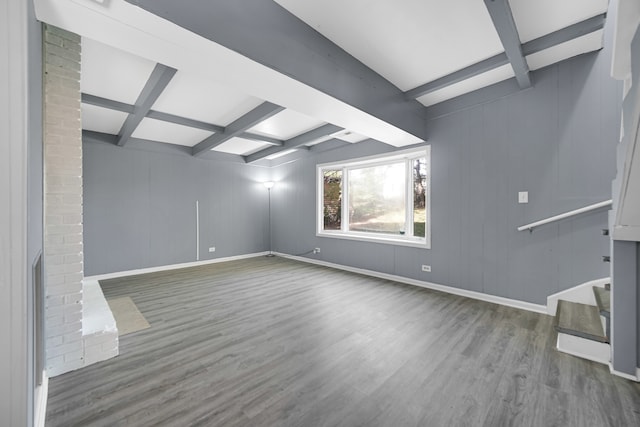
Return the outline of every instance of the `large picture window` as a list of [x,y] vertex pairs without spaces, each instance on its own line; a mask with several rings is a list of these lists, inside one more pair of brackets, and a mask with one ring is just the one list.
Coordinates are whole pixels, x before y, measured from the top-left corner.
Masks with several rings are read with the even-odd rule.
[[430,173],[430,147],[426,147],[345,162],[317,165],[318,202],[317,207],[318,236],[374,241],[430,248],[429,177]]

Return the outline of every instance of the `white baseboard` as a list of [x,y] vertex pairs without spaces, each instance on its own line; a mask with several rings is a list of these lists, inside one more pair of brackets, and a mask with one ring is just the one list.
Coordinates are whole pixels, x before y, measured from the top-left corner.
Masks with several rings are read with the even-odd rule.
[[184,263],[161,266],[118,272],[109,273],[85,277],[84,280],[103,280],[123,277],[144,274],[185,268],[204,265],[231,261],[252,258],[269,254],[266,250],[265,252],[254,253],[220,258],[208,260]]
[[607,365],[609,365],[611,358],[611,349],[609,344],[599,342],[563,333],[557,333],[557,350],[571,355]]
[[433,283],[375,271],[347,266],[339,264],[292,255],[282,253],[274,252],[277,255],[283,257],[309,263],[370,276],[412,285],[478,300],[516,308],[543,314],[547,314],[547,307],[542,305],[486,294]]
[[35,405],[34,427],[44,427],[45,425],[46,412],[48,395],[48,376],[45,370],[43,373],[43,377],[42,384],[36,388]]
[[586,282],[576,286],[551,295],[547,297],[547,306],[548,314],[552,316],[556,315],[558,300],[562,300],[590,305],[596,305],[595,297],[592,288],[594,286],[603,287],[612,280],[608,277]]

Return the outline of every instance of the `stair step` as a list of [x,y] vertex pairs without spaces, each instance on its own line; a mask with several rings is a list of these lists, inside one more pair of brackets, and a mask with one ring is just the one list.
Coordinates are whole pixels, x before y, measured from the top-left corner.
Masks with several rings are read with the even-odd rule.
[[609,343],[609,339],[604,333],[600,319],[600,315],[597,307],[563,300],[559,300],[555,328],[557,332],[575,336],[603,343]]
[[598,309],[601,315],[608,318],[610,317],[610,291],[605,288],[594,286],[593,289]]

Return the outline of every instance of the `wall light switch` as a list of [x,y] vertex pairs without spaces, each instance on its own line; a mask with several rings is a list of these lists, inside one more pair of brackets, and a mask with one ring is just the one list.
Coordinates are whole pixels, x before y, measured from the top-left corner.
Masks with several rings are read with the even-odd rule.
[[528,191],[518,192],[518,203],[523,204],[529,203],[528,202]]

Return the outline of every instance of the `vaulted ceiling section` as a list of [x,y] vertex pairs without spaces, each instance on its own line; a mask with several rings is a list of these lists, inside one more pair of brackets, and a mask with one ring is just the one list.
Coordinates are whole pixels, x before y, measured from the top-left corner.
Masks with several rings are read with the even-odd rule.
[[418,0],[244,0],[184,1],[159,0],[35,0],[39,19],[83,35],[82,108],[83,138],[124,146],[131,144],[169,144],[191,155],[269,165],[311,152],[373,139],[399,148],[428,140],[427,109],[468,93],[506,81],[513,81],[517,91],[535,86],[535,70],[601,48],[608,0],[456,0],[452,1]]

